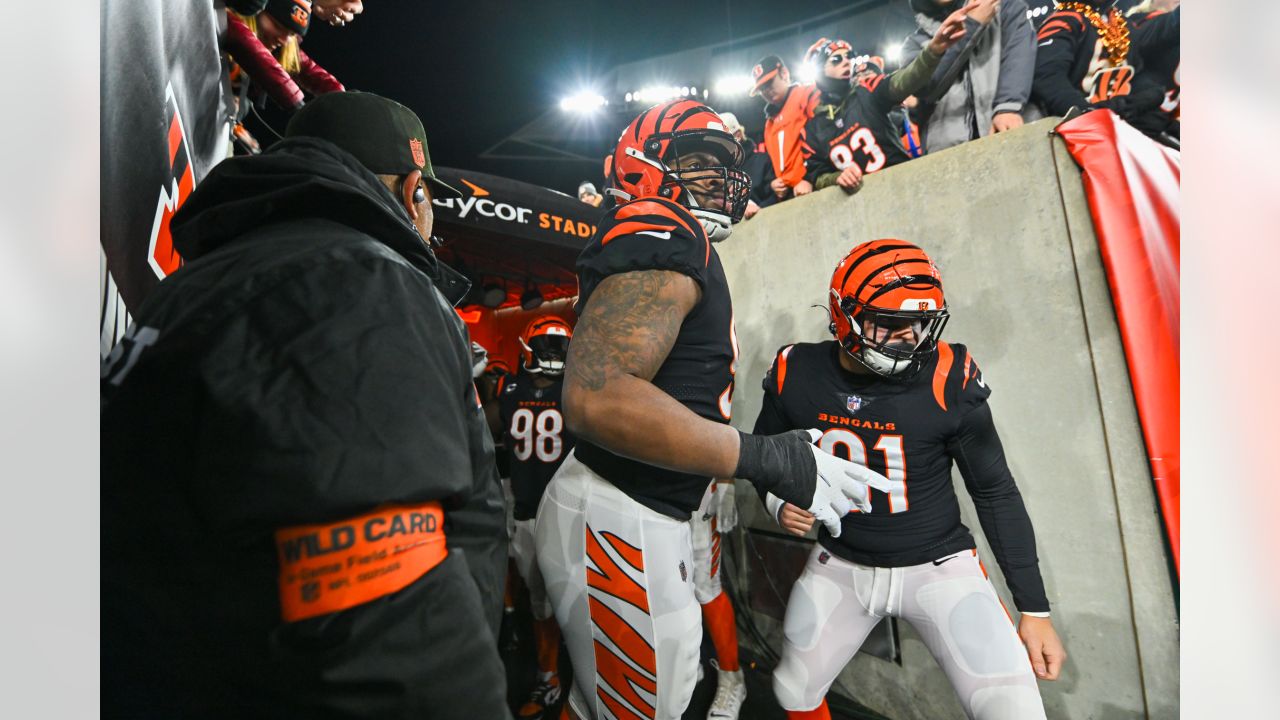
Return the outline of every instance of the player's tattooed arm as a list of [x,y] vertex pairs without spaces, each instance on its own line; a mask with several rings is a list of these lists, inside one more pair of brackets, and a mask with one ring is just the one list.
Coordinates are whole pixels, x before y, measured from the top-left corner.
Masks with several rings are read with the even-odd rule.
[[567,426],[576,435],[620,455],[674,470],[710,476],[730,477],[736,467],[739,441],[733,428],[701,418],[650,382],[673,347],[684,319],[700,300],[700,288],[692,278],[678,272],[648,269],[609,276],[593,291],[578,321],[568,353],[563,394],[563,410]]
[[646,270],[613,275],[606,278],[591,296],[577,327],[568,352],[566,378],[591,391],[601,391],[610,380],[625,375],[651,381],[674,344],[684,318],[700,299],[700,289],[691,277],[672,271]]

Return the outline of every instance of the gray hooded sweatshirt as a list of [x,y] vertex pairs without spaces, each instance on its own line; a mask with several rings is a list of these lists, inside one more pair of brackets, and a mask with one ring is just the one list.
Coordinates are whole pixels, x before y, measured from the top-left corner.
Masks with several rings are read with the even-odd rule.
[[[1035,69],[1035,31],[1027,16],[1025,0],[1002,0],[998,15],[985,25],[966,18],[966,36],[947,51],[927,87],[919,93],[921,126],[927,152],[936,152],[989,134],[994,115],[1003,112],[1022,112],[1028,103]],[[928,43],[947,15],[960,7],[961,1],[940,7],[935,0],[909,0],[917,21],[917,29],[904,43],[904,56],[910,57]]]

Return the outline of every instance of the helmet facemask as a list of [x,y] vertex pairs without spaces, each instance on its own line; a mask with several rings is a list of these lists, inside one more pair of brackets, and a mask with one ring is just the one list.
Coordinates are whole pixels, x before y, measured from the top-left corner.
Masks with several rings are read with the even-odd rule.
[[847,295],[838,299],[839,309],[851,330],[844,338],[839,338],[840,345],[855,360],[875,374],[888,378],[905,381],[915,376],[935,351],[949,317],[947,307],[935,308],[932,300],[908,301],[917,305],[913,308],[891,309],[863,305]]
[[569,342],[569,337],[562,334],[547,334],[536,335],[527,343],[521,338],[521,344],[532,361],[525,363],[524,369],[531,374],[540,374],[550,377],[558,377],[563,375]]
[[[751,181],[746,173],[738,169],[745,158],[745,152],[740,143],[726,132],[711,130],[687,130],[653,135],[646,144],[646,156],[661,165],[665,177],[659,193],[685,205],[702,224],[710,241],[717,242],[729,236],[732,224],[741,221],[746,208]],[[659,148],[663,140],[670,140],[662,158],[653,158],[649,148]]]

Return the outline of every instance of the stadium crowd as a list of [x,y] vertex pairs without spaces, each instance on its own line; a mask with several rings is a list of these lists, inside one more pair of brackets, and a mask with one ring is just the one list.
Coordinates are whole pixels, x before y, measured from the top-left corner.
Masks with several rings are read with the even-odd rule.
[[860,188],[863,176],[929,153],[1015,128],[1039,118],[1107,108],[1144,133],[1174,148],[1179,144],[1180,0],[1089,0],[1069,2],[1046,0],[908,0],[918,27],[902,42],[903,67],[894,69],[871,50],[857,48],[846,38],[818,38],[798,61],[816,80],[809,85],[797,82],[789,64],[777,54],[764,55],[751,69],[754,85],[749,94],[763,101],[765,122],[761,137],[747,138],[752,191],[747,218],[763,207],[834,184],[851,193]]

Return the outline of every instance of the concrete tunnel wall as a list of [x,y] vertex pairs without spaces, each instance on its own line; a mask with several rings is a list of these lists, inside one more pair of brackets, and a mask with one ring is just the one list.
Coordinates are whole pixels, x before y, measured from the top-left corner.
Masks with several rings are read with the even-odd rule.
[[[952,317],[943,339],[966,343],[993,391],[990,402],[1009,461],[1035,526],[1039,556],[1056,626],[1070,655],[1060,680],[1039,683],[1049,719],[1176,718],[1178,714],[1178,622],[1169,565],[1120,338],[1078,168],[1052,130],[1056,120],[1046,120],[867,176],[862,190],[851,197],[835,187],[769,208],[736,227],[731,238],[718,246],[731,287],[740,351],[732,424],[749,431],[761,407],[761,381],[777,349],[788,342],[828,340],[825,301],[830,274],[841,257],[858,242],[887,236],[908,239],[929,251],[941,270]],[[859,701],[895,720],[934,720],[964,717],[951,687],[916,633],[901,622],[901,665],[859,653],[838,679]],[[957,472],[953,474],[965,522],[974,532],[1000,596],[1011,610],[1014,606]],[[743,522],[776,530],[751,492],[743,494]],[[754,612],[775,650],[781,647],[780,623]]]

